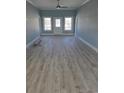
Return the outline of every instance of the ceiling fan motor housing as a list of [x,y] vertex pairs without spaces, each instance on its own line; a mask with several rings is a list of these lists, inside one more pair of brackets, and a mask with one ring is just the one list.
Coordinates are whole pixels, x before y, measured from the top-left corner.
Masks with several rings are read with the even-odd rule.
[[58,2],[57,6],[55,7],[58,9],[62,7],[59,5],[59,1],[61,0],[57,0]]

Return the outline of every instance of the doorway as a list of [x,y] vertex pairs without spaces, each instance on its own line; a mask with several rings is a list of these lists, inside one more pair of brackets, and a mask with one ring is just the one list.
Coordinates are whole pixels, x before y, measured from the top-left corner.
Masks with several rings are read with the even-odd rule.
[[63,18],[61,17],[53,17],[53,31],[55,35],[58,35],[63,33]]

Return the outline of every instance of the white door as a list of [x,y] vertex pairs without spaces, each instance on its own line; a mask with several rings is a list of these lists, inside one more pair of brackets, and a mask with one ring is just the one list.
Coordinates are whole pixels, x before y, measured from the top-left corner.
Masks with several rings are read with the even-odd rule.
[[54,34],[62,34],[63,32],[63,18],[61,17],[54,17],[53,20],[53,26]]

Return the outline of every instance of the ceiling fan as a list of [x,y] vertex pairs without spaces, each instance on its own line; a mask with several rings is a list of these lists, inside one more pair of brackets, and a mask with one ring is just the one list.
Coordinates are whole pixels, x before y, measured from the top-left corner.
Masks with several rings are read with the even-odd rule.
[[57,3],[56,9],[60,9],[67,8],[69,7],[62,5],[60,5],[60,0],[57,0],[58,4]]

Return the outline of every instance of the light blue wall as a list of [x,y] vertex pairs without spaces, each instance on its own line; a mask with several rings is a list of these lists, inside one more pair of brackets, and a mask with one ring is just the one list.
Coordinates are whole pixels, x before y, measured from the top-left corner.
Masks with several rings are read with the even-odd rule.
[[50,16],[57,17],[70,16],[75,16],[76,15],[76,11],[74,10],[41,10],[40,13],[41,16]]
[[90,0],[90,2],[89,2],[83,6],[77,11],[76,20],[76,25],[75,23],[76,27],[76,35],[81,38],[88,42],[89,43],[96,48],[98,48],[98,7],[97,9],[98,5],[98,1],[96,0]]
[[26,2],[26,44],[27,44],[33,40],[38,36],[41,34],[39,34],[40,30],[40,18],[38,9],[31,5],[30,3]]
[[73,29],[75,30],[75,23],[76,11],[74,10],[41,10],[39,11],[41,18],[41,23],[42,21],[41,25],[41,29],[42,27],[41,34],[43,31],[43,22],[42,18],[45,17],[64,17],[62,18],[66,17],[70,17],[70,16],[74,18],[73,22],[73,26],[74,28]]

